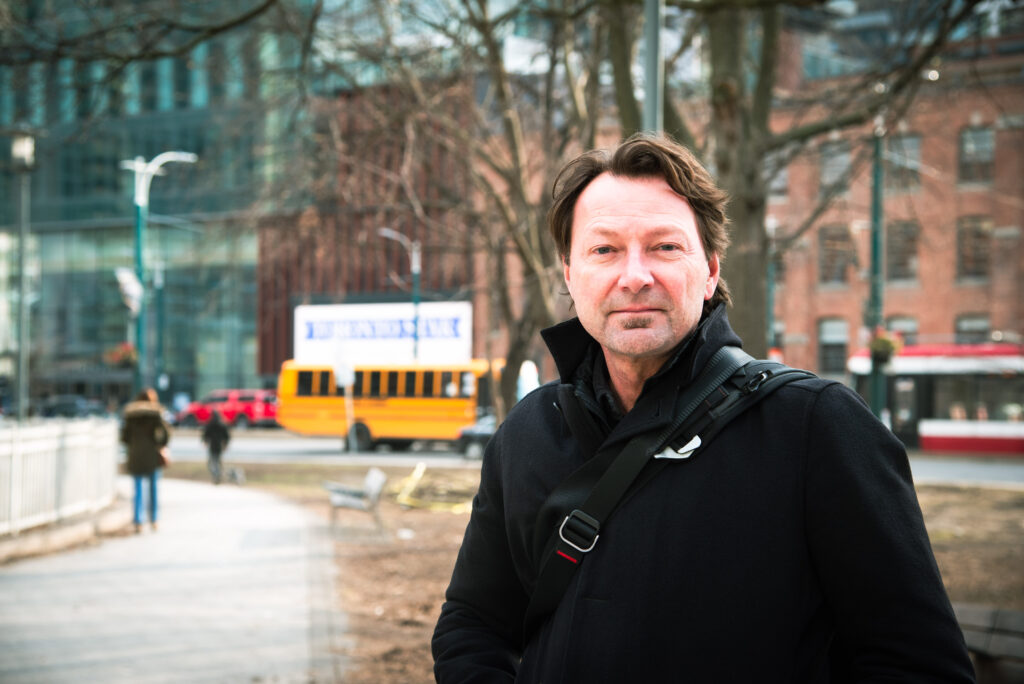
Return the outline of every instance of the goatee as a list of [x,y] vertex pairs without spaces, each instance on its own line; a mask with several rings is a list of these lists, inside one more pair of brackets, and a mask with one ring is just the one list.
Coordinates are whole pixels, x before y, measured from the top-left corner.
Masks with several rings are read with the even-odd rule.
[[650,327],[653,318],[649,316],[632,316],[626,318],[622,327],[627,330]]

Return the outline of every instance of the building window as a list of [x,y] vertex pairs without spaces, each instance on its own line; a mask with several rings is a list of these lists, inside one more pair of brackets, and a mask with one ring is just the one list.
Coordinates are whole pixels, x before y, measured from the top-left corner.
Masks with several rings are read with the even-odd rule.
[[891,223],[887,228],[886,237],[886,280],[916,280],[918,276],[918,249],[919,227],[917,223],[912,221],[905,221]]
[[958,178],[961,183],[987,183],[992,181],[994,154],[994,131],[990,128],[969,128],[961,131],[959,141],[959,159]]
[[958,221],[957,232],[957,279],[983,279],[988,277],[990,265],[991,239],[991,221],[984,217],[971,216],[962,218]]
[[822,144],[820,155],[820,192],[821,196],[845,194],[848,190],[850,163],[850,152],[848,143],[840,141]]
[[181,56],[175,58],[173,64],[173,89],[174,107],[177,109],[188,109],[191,104],[192,82],[192,70],[189,55]]
[[156,111],[158,107],[158,87],[159,75],[156,61],[151,60],[141,63],[139,71],[140,85],[140,103],[142,112],[149,112]]
[[899,334],[906,345],[913,345],[917,343],[918,331],[918,323],[915,318],[904,316],[893,316],[886,320],[886,328],[891,331]]
[[967,315],[958,316],[955,322],[955,340],[957,344],[976,344],[988,342],[990,338],[990,323],[987,315],[971,314]]
[[828,225],[821,228],[819,232],[819,283],[845,283],[848,267],[856,265],[856,253],[851,235],[847,225]]
[[849,329],[848,323],[842,319],[822,319],[818,325],[818,347],[819,351],[818,370],[820,374],[833,376],[845,374],[848,351]]
[[124,113],[124,75],[123,71],[117,70],[108,65],[106,77],[107,107],[108,115],[115,118],[122,116]]
[[92,81],[91,64],[87,62],[76,62],[74,70],[74,82],[76,109],[76,118],[81,121],[88,119],[92,110]]
[[921,139],[919,135],[898,135],[887,138],[885,161],[885,186],[887,190],[899,192],[913,191],[920,186],[919,170],[920,166],[920,151]]
[[246,99],[259,100],[260,74],[260,46],[258,36],[254,35],[248,35],[242,44],[242,57],[244,91]]
[[228,67],[223,40],[214,40],[209,43],[206,61],[206,68],[210,103],[214,105],[222,104],[226,97],[228,74]]

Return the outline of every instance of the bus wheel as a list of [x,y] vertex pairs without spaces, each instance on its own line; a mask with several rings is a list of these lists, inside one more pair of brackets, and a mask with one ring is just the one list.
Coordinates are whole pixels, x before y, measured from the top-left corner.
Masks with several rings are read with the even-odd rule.
[[349,438],[349,450],[359,452],[370,451],[373,446],[369,430],[363,423],[356,423],[352,428]]
[[477,441],[471,441],[465,446],[464,453],[465,458],[472,460],[481,460],[484,454],[485,448],[483,444]]

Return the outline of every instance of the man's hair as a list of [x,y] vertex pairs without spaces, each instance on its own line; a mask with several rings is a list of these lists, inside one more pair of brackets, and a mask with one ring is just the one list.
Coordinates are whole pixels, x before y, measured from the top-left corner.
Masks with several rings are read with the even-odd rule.
[[[548,213],[548,226],[561,259],[568,264],[571,244],[573,215],[578,198],[591,181],[604,173],[628,179],[661,178],[675,192],[687,201],[694,213],[699,236],[707,259],[716,254],[723,262],[729,241],[725,211],[727,196],[715,183],[711,176],[690,151],[670,138],[641,133],[632,136],[612,151],[598,150],[587,152],[570,162],[561,170],[552,188],[553,203]],[[711,299],[704,303],[705,314],[722,302],[731,305],[731,297],[725,281],[720,275],[717,287]]]

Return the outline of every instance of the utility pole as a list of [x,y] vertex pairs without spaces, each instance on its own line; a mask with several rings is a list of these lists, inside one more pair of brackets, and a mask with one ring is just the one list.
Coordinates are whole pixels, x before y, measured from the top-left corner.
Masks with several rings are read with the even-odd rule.
[[661,133],[663,129],[663,102],[664,65],[661,55],[660,35],[663,22],[663,12],[664,0],[644,0],[644,35],[646,55],[645,62],[645,91],[643,115],[643,126],[646,131],[652,133]]
[[28,303],[27,257],[31,192],[30,194],[31,174],[35,161],[35,139],[29,132],[18,132],[12,140],[11,157],[17,164],[20,181],[18,266],[19,272],[18,324],[17,383],[17,418],[22,423],[27,419],[29,407],[29,339],[30,313]]
[[[871,336],[883,326],[883,274],[882,269],[883,255],[883,187],[884,175],[882,158],[885,132],[884,125],[880,118],[876,122],[873,132],[873,147],[871,209],[871,262],[870,291],[866,321]],[[869,377],[870,407],[874,414],[880,417],[886,404],[886,383],[883,371],[884,362],[872,355],[871,373]]]
[[765,230],[769,245],[766,269],[766,349],[772,350],[775,340],[774,328],[775,324],[774,315],[776,279],[776,258],[777,260],[775,238],[778,227],[778,220],[774,215],[768,214],[765,219]]

